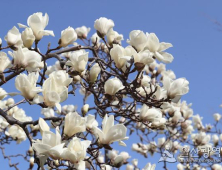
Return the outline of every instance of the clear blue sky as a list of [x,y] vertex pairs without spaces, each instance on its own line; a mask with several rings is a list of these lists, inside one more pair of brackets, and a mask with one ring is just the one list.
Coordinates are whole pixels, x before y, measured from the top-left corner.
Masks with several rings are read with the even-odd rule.
[[[193,104],[194,114],[200,113],[204,119],[204,123],[212,122],[212,114],[216,112],[222,112],[222,109],[218,107],[222,102],[222,52],[221,54],[222,42],[222,28],[213,23],[210,18],[215,19],[222,24],[222,1],[216,0],[212,1],[206,0],[192,0],[182,1],[174,0],[162,1],[158,0],[152,1],[139,0],[117,1],[118,0],[110,1],[101,0],[87,1],[75,1],[68,0],[64,1],[2,1],[0,12],[1,19],[0,30],[0,37],[3,39],[9,29],[18,23],[26,24],[28,16],[36,12],[47,12],[49,16],[49,24],[47,27],[48,30],[53,30],[56,36],[55,38],[48,37],[44,37],[39,49],[45,50],[49,41],[53,42],[52,46],[56,44],[60,36],[60,32],[69,26],[71,26],[75,28],[84,25],[92,28],[90,35],[94,33],[93,25],[95,20],[100,17],[106,17],[112,19],[115,23],[114,29],[123,34],[125,40],[129,37],[129,32],[135,29],[139,29],[145,32],[152,32],[156,33],[160,40],[172,43],[174,47],[168,50],[175,58],[172,64],[168,64],[166,67],[175,71],[177,77],[186,77],[190,83],[190,92],[182,98]],[[147,162],[157,163],[157,170],[162,168],[162,164],[158,163],[155,159],[148,158],[144,162],[140,162],[142,166]],[[13,145],[8,153],[12,153],[17,150],[24,149],[24,145]],[[6,161],[0,156],[1,169],[8,169]],[[2,86],[8,91],[12,91],[12,86]],[[41,113],[36,111],[35,115],[37,119]],[[27,114],[30,115],[30,108],[27,108]],[[75,105],[82,104],[75,100]],[[23,165],[21,169],[27,169]]]

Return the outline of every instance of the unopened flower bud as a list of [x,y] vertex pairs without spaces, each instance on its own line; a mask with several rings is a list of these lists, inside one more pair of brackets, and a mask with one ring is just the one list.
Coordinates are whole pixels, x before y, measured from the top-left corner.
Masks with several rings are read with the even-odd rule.
[[82,108],[82,115],[85,116],[88,111],[89,107],[88,103],[87,105],[86,103]]
[[31,157],[29,161],[30,162],[29,169],[32,169],[34,165],[34,157]]

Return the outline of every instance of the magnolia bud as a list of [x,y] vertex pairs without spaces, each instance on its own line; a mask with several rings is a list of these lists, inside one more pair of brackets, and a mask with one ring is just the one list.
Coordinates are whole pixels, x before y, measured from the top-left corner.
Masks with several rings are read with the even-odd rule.
[[216,113],[213,115],[215,120],[216,121],[218,122],[221,118],[221,115],[218,113]]
[[29,154],[32,155],[34,154],[33,147],[32,149],[31,145],[28,151]]
[[88,112],[89,106],[90,105],[86,104],[82,107],[82,114],[84,117],[87,112]]
[[32,45],[35,40],[35,37],[31,28],[26,28],[22,33],[22,35],[21,35],[24,46],[28,48],[31,48]]
[[68,28],[62,31],[61,34],[61,38],[59,42],[60,47],[66,47],[68,45],[72,44],[74,40],[75,42],[77,39],[77,35],[75,31],[72,27],[68,27]]
[[34,165],[34,157],[31,157],[29,161],[30,163],[29,169],[32,169]]
[[0,48],[2,44],[2,39],[0,37]]
[[99,72],[100,74],[101,69],[98,63],[94,64],[90,71],[89,76],[89,81],[92,83],[94,83],[97,79]]

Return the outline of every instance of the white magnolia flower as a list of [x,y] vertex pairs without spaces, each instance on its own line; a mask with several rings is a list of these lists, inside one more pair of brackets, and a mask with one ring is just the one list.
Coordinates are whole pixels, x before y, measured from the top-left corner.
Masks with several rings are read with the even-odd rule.
[[164,52],[163,51],[173,46],[171,45],[173,44],[162,42],[160,43],[158,38],[157,37],[154,33],[151,33],[146,36],[148,36],[148,40],[146,46],[147,49],[148,47],[148,50],[152,52],[157,59],[158,60],[165,63],[171,63],[173,60],[174,59],[172,55],[168,53]]
[[59,44],[61,47],[65,47],[71,44],[75,41],[77,40],[77,35],[75,31],[72,27],[69,27],[67,28],[61,32],[61,37],[59,43]]
[[109,44],[113,44],[113,43],[117,44],[121,44],[121,41],[124,40],[123,37],[123,35],[118,33],[119,32],[114,31],[112,27],[108,32],[107,35],[107,39]]
[[221,115],[219,113],[215,113],[213,116],[216,122],[217,120],[217,122],[221,119]]
[[102,18],[97,19],[94,24],[94,28],[97,30],[97,34],[102,38],[107,34],[110,29],[114,27],[114,22],[111,20],[104,17],[100,17]]
[[126,170],[134,170],[134,166],[130,164],[127,164],[126,166]]
[[[91,38],[91,40],[92,44],[96,45],[97,45],[101,44],[99,42],[101,38],[99,37],[97,33],[94,33]],[[96,43],[97,43],[98,44],[96,44]]]
[[14,45],[19,46],[23,45],[22,44],[21,34],[17,28],[17,27],[14,26],[11,30],[10,29],[5,37],[5,41],[7,41],[7,44],[11,46]]
[[0,37],[0,47],[2,44],[2,39]]
[[141,51],[136,55],[134,55],[134,59],[135,65],[137,63],[141,63],[145,65],[147,65],[155,61],[154,60],[152,57],[152,53],[148,50],[143,50],[145,51]]
[[118,78],[114,77],[116,78],[112,78],[106,81],[105,84],[104,88],[105,92],[105,94],[108,94],[112,96],[116,94],[119,90],[121,90],[125,88],[125,85],[124,87],[122,83]]
[[145,170],[155,170],[156,165],[154,164],[152,165],[150,163],[146,164],[146,166],[142,169]]
[[[7,92],[2,88],[0,88],[0,100],[4,99],[7,95]],[[0,107],[0,108],[4,109],[1,107]]]
[[84,71],[88,61],[88,52],[87,52],[84,50],[77,50],[79,51],[74,51],[67,62],[66,61],[66,65],[71,66],[71,67],[73,70],[74,71],[80,72],[80,73]]
[[48,125],[45,121],[44,119],[40,118],[39,119],[38,123],[39,127],[39,129],[42,136],[43,134],[43,132],[46,131],[50,131],[50,127]]
[[26,116],[25,111],[23,109],[19,109],[13,113],[13,117],[18,120],[22,122],[31,121],[32,121],[32,117],[30,117]]
[[34,51],[31,51],[26,48],[24,48],[18,47],[18,50],[13,52],[13,54],[11,51],[7,52],[13,57],[13,65],[20,68],[24,68],[29,72],[37,71],[42,68],[43,68],[43,62],[41,60],[41,55]]
[[162,112],[158,109],[154,108],[150,108],[145,104],[144,103],[140,112],[140,117],[143,121],[144,120],[152,122],[156,120],[160,120],[158,119],[162,118]]
[[64,70],[60,70],[52,72],[49,76],[50,78],[53,77],[54,81],[55,79],[56,85],[60,87],[59,89],[62,89],[63,85],[64,86],[68,87],[71,82],[72,82],[72,78],[69,78],[68,72],[67,74]]
[[25,133],[21,127],[17,125],[13,125],[8,127],[7,135],[11,136],[13,139],[17,141],[17,144],[21,143],[23,141],[27,139],[25,138],[27,138]]
[[177,78],[176,77],[175,73],[171,70],[169,70],[161,72],[161,74],[164,78],[165,76],[168,77],[173,80]]
[[45,105],[49,107],[54,107],[55,105],[60,113],[61,111],[61,105],[58,103],[65,101],[68,97],[68,88],[66,86],[62,86],[56,83],[56,81],[53,76],[44,81],[43,86],[43,98]]
[[212,135],[212,140],[215,145],[217,145],[219,140],[219,138],[217,134],[213,134],[215,135]]
[[75,107],[77,106],[71,105],[64,105],[62,108],[63,113],[68,114],[70,112],[75,112],[77,108]]
[[9,67],[11,64],[11,62],[7,56],[7,54],[3,52],[0,52],[0,73],[3,73],[5,69]]
[[82,141],[79,138],[75,137],[74,137],[68,145],[67,148],[63,149],[62,158],[66,160],[68,160],[76,166],[74,167],[78,170],[85,170],[85,162],[83,160],[85,159],[86,155],[86,151],[89,146],[91,143],[92,142],[88,140]]
[[193,141],[196,145],[205,145],[209,143],[211,138],[211,135],[209,134],[204,133],[206,132],[200,132],[197,134],[192,134],[191,137]]
[[77,112],[72,112],[68,113],[65,117],[64,132],[64,134],[70,137],[77,133],[83,132],[86,131],[86,125],[85,118],[80,116]]
[[54,110],[51,108],[43,108],[42,107],[41,112],[46,118],[50,117],[54,117]]
[[[45,28],[48,24],[49,18],[47,12],[44,17],[43,14],[40,12],[36,12],[38,13],[34,13],[34,14],[29,16],[27,20],[27,23],[28,25],[32,30],[34,34],[36,40],[38,40],[42,39],[43,36],[47,36],[49,35],[54,36],[54,35],[53,31],[49,30],[44,30]],[[28,27],[22,24],[18,24],[20,28],[25,28]]]
[[22,33],[21,37],[23,42],[23,45],[28,48],[31,48],[32,45],[35,40],[35,37],[31,28],[25,28],[25,29]]
[[168,77],[163,77],[163,88],[167,90],[168,97],[172,99],[177,98],[181,99],[180,98],[181,96],[189,92],[189,83],[185,78],[181,78],[174,80],[173,80]]
[[60,62],[58,61],[56,61],[54,65],[50,66],[47,66],[47,70],[45,74],[48,75],[55,71],[62,70],[61,65],[60,67]]
[[86,128],[88,129],[92,129],[93,127],[97,127],[98,125],[98,124],[97,120],[96,120],[94,115],[89,114],[85,119],[86,119]]
[[31,100],[38,94],[36,93],[42,92],[41,87],[36,87],[37,79],[38,81],[39,74],[37,73],[32,72],[27,75],[22,73],[16,77],[15,81],[15,85],[16,89],[20,91],[22,96],[24,96],[26,99]]
[[88,28],[85,26],[81,26],[83,27],[79,27],[75,29],[76,32],[78,36],[78,38],[82,39],[86,39],[88,34],[91,29],[91,28],[88,27]]
[[106,114],[102,122],[102,130],[96,127],[93,127],[94,133],[98,138],[99,142],[99,143],[104,144],[110,144],[116,141],[120,141],[120,143],[119,144],[127,146],[122,142],[122,140],[125,140],[129,138],[125,136],[127,135],[126,134],[127,128],[122,124],[120,124],[114,125],[114,116],[112,115],[108,117]]
[[113,59],[115,63],[117,68],[123,68],[126,62],[127,61],[131,59],[131,56],[136,56],[137,54],[137,52],[130,46],[126,47],[125,49],[121,46],[117,44],[118,45],[114,45],[114,46],[110,51],[111,58]]
[[[1,133],[3,129],[4,130],[9,124],[1,115],[0,118],[0,131]],[[1,109],[3,108],[1,107],[0,107]]]
[[63,147],[65,144],[66,143],[61,143],[61,137],[58,126],[56,129],[56,134],[50,131],[43,131],[42,136],[42,140],[38,141],[32,145],[33,149],[36,151],[39,156],[40,160],[40,164],[43,166],[47,158],[50,157],[53,159],[60,159],[63,151]]
[[132,163],[136,168],[138,165],[138,159],[133,159],[132,162]]
[[129,39],[127,39],[127,43],[134,47],[134,49],[135,47],[137,51],[141,51],[144,50],[145,46],[146,47],[148,39],[147,40],[147,35],[142,31],[138,30],[134,30],[130,32]]
[[203,117],[200,117],[199,115],[195,115],[191,118],[193,119],[194,127],[195,128],[199,129],[203,128],[202,121]]
[[101,70],[101,69],[98,63],[97,63],[95,64],[94,64],[90,70],[89,75],[89,81],[92,83],[96,81],[99,74]]

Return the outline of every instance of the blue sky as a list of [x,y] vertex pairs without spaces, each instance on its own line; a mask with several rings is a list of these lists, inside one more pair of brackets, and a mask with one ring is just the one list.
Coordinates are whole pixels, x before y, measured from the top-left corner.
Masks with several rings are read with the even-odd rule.
[[[3,39],[9,29],[18,23],[26,24],[28,16],[36,12],[48,13],[49,17],[49,24],[46,28],[49,30],[53,30],[55,34],[55,38],[49,37],[44,37],[40,44],[40,49],[45,50],[49,41],[55,46],[60,36],[60,32],[69,26],[76,28],[83,25],[91,27],[90,37],[95,31],[93,27],[95,19],[103,16],[113,20],[115,23],[115,30],[124,35],[125,40],[129,37],[129,32],[135,29],[139,29],[145,32],[154,32],[159,37],[160,41],[171,42],[174,47],[168,50],[175,58],[173,62],[166,67],[175,71],[177,77],[186,77],[190,83],[190,92],[182,98],[189,103],[193,103],[194,114],[199,114],[203,117],[204,123],[212,122],[212,117],[213,113],[222,111],[219,106],[222,102],[222,68],[221,70],[222,56],[221,50],[222,44],[222,27],[217,26],[212,20],[222,23],[222,13],[221,11],[222,1],[216,0],[212,1],[202,0],[193,0],[181,1],[177,0],[161,1],[159,0],[151,1],[140,0],[136,1],[130,0],[126,1],[103,1],[99,0],[91,1],[75,1],[68,0],[64,1],[21,1],[1,2],[0,17],[1,15],[0,37]],[[142,166],[147,162],[158,163],[152,158],[147,158],[144,162],[140,162]],[[2,86],[8,91],[15,90],[13,82],[10,86]],[[7,169],[7,163],[0,155],[0,162],[2,162],[3,169]],[[21,145],[13,145],[12,149],[7,152],[12,153]],[[41,113],[33,113],[35,118],[39,117]],[[157,169],[161,169],[162,164],[157,164]],[[76,100],[75,105],[82,104]],[[30,108],[26,107],[29,116]],[[19,149],[23,149],[24,145],[22,145]]]

